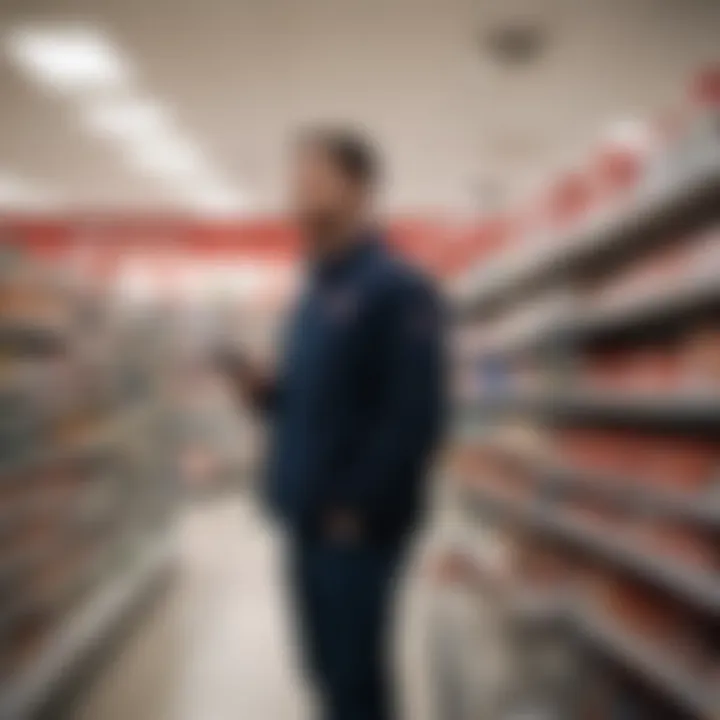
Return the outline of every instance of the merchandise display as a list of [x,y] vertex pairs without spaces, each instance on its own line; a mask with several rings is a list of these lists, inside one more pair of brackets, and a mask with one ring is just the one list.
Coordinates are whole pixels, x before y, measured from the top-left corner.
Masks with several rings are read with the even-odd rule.
[[140,321],[114,305],[106,294],[94,294],[60,269],[29,254],[18,252],[3,256],[0,283],[0,397],[2,408],[0,447],[0,716],[20,720],[35,716],[53,697],[63,677],[91,651],[90,645],[105,638],[153,582],[171,566],[170,526],[176,495],[167,425],[163,420],[162,356],[163,334],[147,315]]
[[720,720],[720,0],[314,0],[0,1],[0,720]]
[[[456,290],[455,391],[459,412],[457,439],[444,464],[465,522],[490,524],[505,533],[510,552],[504,567],[493,570],[497,588],[515,587],[518,597],[551,591],[564,620],[555,639],[581,649],[588,687],[602,688],[603,711],[590,691],[570,713],[554,716],[579,720],[616,717],[614,708],[634,708],[627,717],[711,720],[719,711],[717,622],[720,615],[720,342],[720,299],[717,260],[720,253],[720,99],[714,74],[699,82],[682,120],[671,132],[654,129],[641,151],[604,148],[587,174],[575,173],[554,186],[532,232],[511,243],[501,256],[463,274]],[[453,580],[488,576],[481,570],[458,572],[455,560]]]

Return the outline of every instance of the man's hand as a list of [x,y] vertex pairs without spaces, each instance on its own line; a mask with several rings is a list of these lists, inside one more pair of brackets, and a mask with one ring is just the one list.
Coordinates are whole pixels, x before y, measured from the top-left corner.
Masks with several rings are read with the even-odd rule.
[[340,543],[353,543],[362,539],[363,533],[363,528],[360,519],[355,515],[346,511],[336,510],[329,512],[325,518],[323,528],[325,536],[332,541]]
[[270,378],[248,360],[247,356],[238,350],[227,347],[221,347],[215,351],[214,356],[215,363],[221,371],[228,375],[245,401],[257,406],[262,405],[272,385]]

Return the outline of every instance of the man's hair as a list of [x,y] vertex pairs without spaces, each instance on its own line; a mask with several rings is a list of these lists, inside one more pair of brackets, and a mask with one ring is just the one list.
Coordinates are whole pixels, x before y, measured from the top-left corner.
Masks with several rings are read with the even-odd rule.
[[344,127],[326,126],[312,126],[300,131],[298,138],[299,148],[314,149],[326,154],[343,175],[356,185],[364,189],[371,189],[378,184],[381,178],[381,165],[378,151],[373,141],[365,134],[358,130]]

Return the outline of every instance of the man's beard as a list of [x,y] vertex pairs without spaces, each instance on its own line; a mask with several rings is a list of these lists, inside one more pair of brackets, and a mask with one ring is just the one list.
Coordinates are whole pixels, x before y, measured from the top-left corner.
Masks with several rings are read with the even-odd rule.
[[300,225],[302,234],[309,251],[313,253],[326,251],[332,248],[346,232],[345,223],[340,215],[331,211],[319,211],[305,214],[300,218]]

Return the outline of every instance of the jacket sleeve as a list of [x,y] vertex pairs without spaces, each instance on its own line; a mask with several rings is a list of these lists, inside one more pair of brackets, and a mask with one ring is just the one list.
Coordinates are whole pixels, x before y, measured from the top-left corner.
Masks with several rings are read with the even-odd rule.
[[377,350],[380,354],[385,391],[378,414],[378,422],[364,440],[348,473],[337,484],[339,505],[366,517],[377,516],[395,510],[405,502],[410,502],[408,478],[418,479],[430,459],[440,434],[444,412],[443,311],[439,297],[434,289],[421,278],[401,283],[378,304],[373,321],[381,324]]

